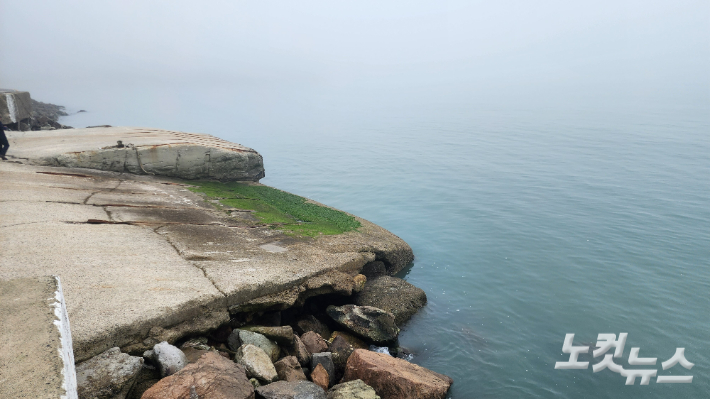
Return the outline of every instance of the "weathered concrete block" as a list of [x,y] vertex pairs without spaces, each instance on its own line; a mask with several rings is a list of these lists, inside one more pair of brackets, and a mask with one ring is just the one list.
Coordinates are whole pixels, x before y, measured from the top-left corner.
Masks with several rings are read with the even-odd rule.
[[174,177],[186,179],[210,179],[224,181],[257,181],[265,176],[262,156],[253,149],[205,134],[196,134],[163,130],[121,127],[27,132],[20,136],[14,137],[13,156],[27,158],[27,162],[38,165],[96,169],[98,170]]
[[0,119],[4,125],[5,124],[16,123],[31,116],[32,108],[31,98],[29,92],[10,90],[0,89]]
[[44,277],[0,280],[0,351],[0,398],[58,398],[77,399],[77,387],[70,327],[60,281],[58,277],[46,276]]

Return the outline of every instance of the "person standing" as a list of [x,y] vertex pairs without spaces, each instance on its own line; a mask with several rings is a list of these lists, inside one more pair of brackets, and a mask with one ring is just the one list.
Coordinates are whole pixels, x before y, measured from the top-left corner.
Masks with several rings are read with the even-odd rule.
[[3,160],[7,160],[6,156],[5,155],[9,147],[9,142],[5,134],[5,127],[0,120],[0,158]]

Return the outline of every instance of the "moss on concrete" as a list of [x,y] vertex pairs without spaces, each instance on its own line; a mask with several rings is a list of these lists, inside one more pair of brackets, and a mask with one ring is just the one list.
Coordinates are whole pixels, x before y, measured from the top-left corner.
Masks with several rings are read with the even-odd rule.
[[353,217],[343,212],[319,205],[311,203],[305,198],[263,185],[238,183],[199,182],[194,184],[192,191],[205,194],[209,198],[216,199],[226,206],[239,209],[255,211],[254,215],[263,223],[292,234],[304,236],[333,235],[360,228],[360,223]]

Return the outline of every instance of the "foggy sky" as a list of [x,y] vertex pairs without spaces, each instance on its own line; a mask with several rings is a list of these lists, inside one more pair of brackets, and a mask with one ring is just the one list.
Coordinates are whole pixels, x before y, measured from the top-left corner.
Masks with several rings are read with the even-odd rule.
[[706,1],[403,1],[126,1],[72,1],[0,0],[0,87],[29,90],[33,96],[62,103],[63,93],[105,85],[225,86],[240,87],[323,87],[348,89],[363,85],[446,96],[464,93],[507,93],[513,95],[549,93],[594,93],[611,98],[622,95],[676,97],[681,101],[706,101],[710,100],[710,4]]

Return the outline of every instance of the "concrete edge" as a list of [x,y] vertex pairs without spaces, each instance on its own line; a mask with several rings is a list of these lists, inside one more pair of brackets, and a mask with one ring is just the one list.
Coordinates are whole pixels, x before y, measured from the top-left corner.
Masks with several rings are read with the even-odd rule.
[[71,332],[68,315],[60,278],[59,276],[53,276],[56,280],[57,288],[55,292],[55,302],[50,305],[54,308],[54,313],[57,319],[53,322],[60,334],[60,347],[58,348],[59,356],[63,363],[62,373],[63,377],[62,387],[65,391],[65,395],[60,396],[61,399],[78,399],[77,382],[72,343]]

